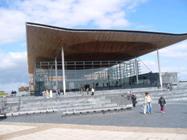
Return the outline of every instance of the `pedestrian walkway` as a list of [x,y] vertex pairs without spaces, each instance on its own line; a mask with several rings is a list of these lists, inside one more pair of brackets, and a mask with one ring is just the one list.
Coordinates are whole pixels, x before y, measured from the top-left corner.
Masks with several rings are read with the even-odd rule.
[[61,112],[55,113],[38,114],[30,115],[26,115],[11,117],[6,118],[8,119],[1,120],[1,122],[15,122],[36,123],[48,123],[75,124],[94,125],[98,125],[117,126],[121,127],[128,126],[140,127],[169,128],[187,128],[187,104],[167,104],[166,107],[166,113],[160,113],[160,108],[158,104],[153,104],[153,110],[152,114],[148,114],[144,115],[143,111],[141,106],[137,106],[137,107],[127,111],[115,111],[111,112],[89,113],[76,115],[64,116],[63,117]]
[[156,128],[136,127],[125,127],[105,126],[101,126],[81,125],[59,124],[47,124],[37,123],[33,124],[29,123],[0,123],[0,140],[63,140],[97,140],[123,140],[127,139],[132,140],[181,140],[187,140],[187,129],[185,128]]

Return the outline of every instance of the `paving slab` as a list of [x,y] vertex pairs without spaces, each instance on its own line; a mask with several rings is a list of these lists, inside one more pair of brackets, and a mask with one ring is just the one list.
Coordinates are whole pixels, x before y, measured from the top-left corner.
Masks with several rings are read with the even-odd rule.
[[[11,129],[16,127],[23,128],[15,132],[0,134],[0,139],[3,140],[52,140],[50,139],[57,140],[62,140],[60,139],[69,140],[78,140],[76,139],[85,140],[96,140],[94,139],[101,140],[123,140],[127,139],[134,140],[187,140],[187,129],[181,128],[180,129],[174,128],[157,128],[135,127],[124,127],[106,126],[102,126],[80,125],[58,124],[42,124],[34,123],[36,124],[14,123],[0,123],[0,126],[1,130],[8,131],[6,128],[8,127]],[[30,127],[29,129],[27,128]]]
[[0,121],[0,140],[51,140],[76,140],[114,140],[166,140],[187,140],[187,103],[179,103],[173,104],[167,104],[166,109],[166,113],[159,113],[159,106],[156,104],[153,105],[153,110],[152,114],[148,115],[143,115],[141,105],[133,109],[134,110],[124,111],[99,113],[83,115],[62,116],[62,113],[51,113],[30,115],[26,115],[14,117],[9,117]]
[[16,132],[23,130],[25,130],[30,129],[35,127],[33,126],[20,126],[22,127],[15,125],[5,125],[1,124],[0,127],[0,135],[8,134]]

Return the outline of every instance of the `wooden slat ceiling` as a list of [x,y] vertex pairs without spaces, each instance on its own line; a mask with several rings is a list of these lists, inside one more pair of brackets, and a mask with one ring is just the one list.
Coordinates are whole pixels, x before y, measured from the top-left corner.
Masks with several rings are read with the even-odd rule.
[[165,47],[183,40],[187,39],[187,34],[177,34],[163,33],[153,32],[133,31],[111,30],[91,30],[69,29],[50,26],[33,23],[26,23],[27,37],[28,62],[29,73],[33,73],[35,64],[37,61],[46,60],[54,60],[56,56],[60,61],[61,57],[60,54],[62,46],[64,50],[65,60],[68,61],[88,61],[111,60],[128,60],[145,54],[161,48]]

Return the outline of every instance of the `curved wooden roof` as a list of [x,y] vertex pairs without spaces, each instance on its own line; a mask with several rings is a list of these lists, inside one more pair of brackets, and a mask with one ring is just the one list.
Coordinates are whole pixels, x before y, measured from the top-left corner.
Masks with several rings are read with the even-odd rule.
[[60,59],[60,53],[62,46],[64,49],[65,61],[86,61],[109,60],[128,60],[145,54],[161,48],[165,47],[183,40],[187,39],[187,34],[178,34],[164,33],[154,32],[138,31],[116,30],[100,30],[78,29],[72,29],[62,28],[51,26],[33,23],[26,23],[27,39],[28,59],[28,63],[29,73],[33,73],[34,67],[36,62],[42,60],[54,60],[55,57],[59,57],[57,58]]

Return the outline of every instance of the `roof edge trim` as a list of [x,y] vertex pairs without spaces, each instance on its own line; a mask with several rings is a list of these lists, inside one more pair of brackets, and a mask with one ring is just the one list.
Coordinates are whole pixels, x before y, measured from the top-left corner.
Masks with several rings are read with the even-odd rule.
[[168,33],[160,32],[144,31],[128,30],[122,30],[106,29],[76,29],[66,28],[53,26],[49,25],[43,24],[38,23],[26,22],[26,26],[32,26],[46,28],[56,30],[60,30],[74,32],[94,32],[92,31],[97,32],[124,32],[135,33],[139,33],[154,34],[158,34],[167,35],[180,36],[187,35],[187,33],[178,34],[174,33]]

